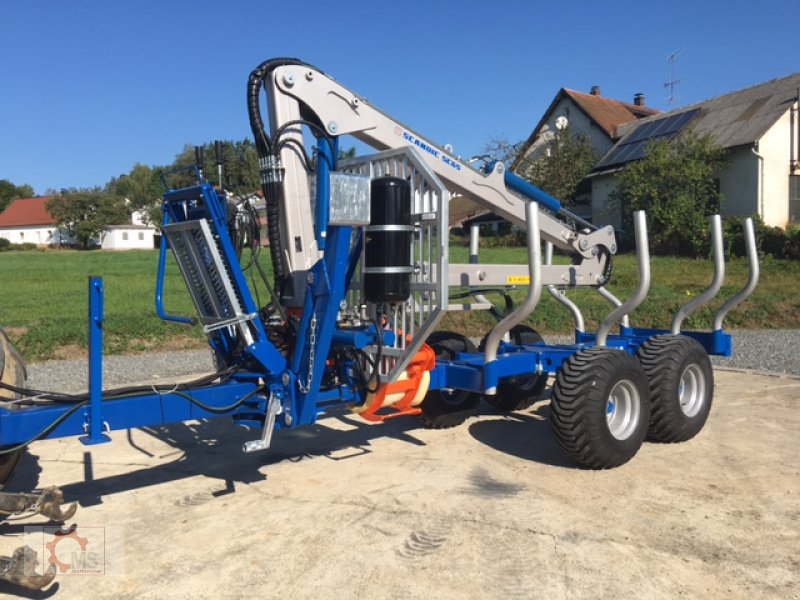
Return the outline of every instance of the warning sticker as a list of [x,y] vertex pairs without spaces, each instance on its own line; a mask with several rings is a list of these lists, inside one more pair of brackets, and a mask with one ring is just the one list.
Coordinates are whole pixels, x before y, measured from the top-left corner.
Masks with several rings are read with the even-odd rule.
[[515,275],[507,277],[507,285],[526,285],[530,284],[530,277],[526,275]]

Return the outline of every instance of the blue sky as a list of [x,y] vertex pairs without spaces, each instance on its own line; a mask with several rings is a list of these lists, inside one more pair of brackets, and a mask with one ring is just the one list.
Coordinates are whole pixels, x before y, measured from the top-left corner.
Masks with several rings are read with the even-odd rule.
[[439,144],[450,143],[462,157],[477,154],[491,137],[504,137],[514,141],[525,138],[561,86],[587,92],[592,85],[600,85],[604,96],[630,101],[636,92],[645,93],[648,106],[667,108],[668,53],[680,50],[676,63],[677,107],[798,71],[795,45],[799,0],[705,2],[676,0],[656,4],[615,1],[407,2],[203,1],[0,0],[0,178],[31,185],[37,190],[101,185],[138,163],[167,165],[185,145],[220,139],[241,139],[249,135],[244,86],[250,70],[268,57],[291,56],[312,63],[402,122]]

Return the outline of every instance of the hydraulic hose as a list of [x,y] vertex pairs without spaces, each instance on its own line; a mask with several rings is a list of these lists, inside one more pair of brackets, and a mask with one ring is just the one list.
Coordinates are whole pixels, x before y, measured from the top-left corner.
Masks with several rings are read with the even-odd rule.
[[280,294],[282,283],[286,276],[285,266],[283,260],[283,247],[280,227],[281,209],[283,202],[283,187],[281,182],[274,181],[261,184],[265,199],[267,222],[267,232],[270,245],[270,253],[275,281],[274,289]]
[[283,243],[280,227],[283,198],[283,187],[281,178],[269,173],[268,169],[278,167],[279,155],[266,132],[259,101],[261,87],[275,68],[286,65],[303,65],[300,60],[289,58],[277,58],[263,62],[251,72],[247,85],[247,103],[249,119],[259,158],[259,166],[261,173],[261,185],[265,200],[268,223],[267,232],[270,245],[270,251],[276,285],[274,287],[279,294],[286,275],[286,271],[283,260]]

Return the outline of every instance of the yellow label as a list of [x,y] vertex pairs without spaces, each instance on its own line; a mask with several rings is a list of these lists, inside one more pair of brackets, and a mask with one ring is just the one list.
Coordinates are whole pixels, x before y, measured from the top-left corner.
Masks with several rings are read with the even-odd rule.
[[530,284],[530,277],[522,275],[516,275],[512,276],[507,276],[507,285],[526,285]]

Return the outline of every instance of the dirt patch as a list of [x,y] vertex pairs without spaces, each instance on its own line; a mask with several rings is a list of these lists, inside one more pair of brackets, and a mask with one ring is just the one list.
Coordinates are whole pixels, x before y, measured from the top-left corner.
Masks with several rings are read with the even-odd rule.
[[[208,345],[206,340],[193,337],[189,335],[179,335],[164,339],[153,339],[135,338],[127,341],[117,340],[109,340],[110,349],[106,349],[105,355],[130,354],[141,354],[151,352],[193,350],[204,348]],[[73,360],[86,359],[89,353],[87,348],[73,343],[59,346],[55,348],[50,356],[42,359],[33,360],[30,362],[38,362],[42,360]]]
[[84,358],[88,356],[88,350],[77,344],[66,344],[68,345],[59,346],[53,351],[52,358],[58,360],[71,360]]
[[141,339],[135,338],[128,341],[128,349],[135,353],[153,351],[175,351],[197,349],[203,348],[207,346],[207,342],[205,338],[197,338],[190,335],[182,334],[163,339]]
[[3,330],[10,339],[17,340],[21,339],[29,330],[29,327],[25,326],[7,326],[2,328]]

